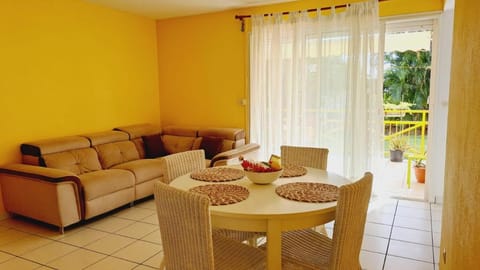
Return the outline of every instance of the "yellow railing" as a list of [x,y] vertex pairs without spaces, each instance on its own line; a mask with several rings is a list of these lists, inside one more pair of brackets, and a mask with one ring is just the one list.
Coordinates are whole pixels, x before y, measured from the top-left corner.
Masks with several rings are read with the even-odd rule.
[[[384,110],[385,116],[384,120],[385,132],[384,137],[387,153],[389,149],[388,146],[390,141],[393,138],[404,136],[406,137],[408,145],[407,149],[404,154],[404,157],[408,160],[407,177],[407,186],[410,188],[411,161],[418,159],[426,160],[426,151],[427,147],[426,143],[426,139],[428,123],[428,110]],[[389,119],[394,118],[394,121]]]
[[[427,116],[428,114],[428,110],[385,110],[385,118],[384,122],[385,128],[385,132],[384,141],[389,142],[393,137],[405,136],[409,136],[409,149],[405,152],[412,154],[425,153],[426,147],[426,143],[425,139],[427,130],[428,122]],[[407,120],[403,120],[407,115],[411,115],[411,119]],[[399,120],[388,120],[392,117],[399,118]]]

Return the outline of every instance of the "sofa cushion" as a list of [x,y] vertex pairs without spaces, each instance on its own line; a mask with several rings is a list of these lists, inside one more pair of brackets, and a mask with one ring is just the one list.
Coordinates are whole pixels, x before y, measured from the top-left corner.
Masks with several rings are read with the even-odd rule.
[[135,181],[134,176],[131,172],[126,170],[112,169],[106,169],[108,170],[103,170],[87,173],[80,176],[79,177],[83,187],[85,200],[87,201],[124,189],[129,188],[134,186]]
[[139,159],[139,155],[136,149],[135,144],[131,141],[123,141],[117,142],[104,144],[95,146],[94,147],[98,153],[99,159],[103,169],[107,169],[118,164],[130,161]]
[[192,146],[192,150],[196,150],[201,149],[200,146],[203,138],[202,137],[199,137],[195,138],[195,139]]
[[196,138],[194,137],[175,136],[173,135],[163,135],[162,138],[163,144],[165,148],[166,151],[170,154],[171,154],[188,151],[193,149],[192,148],[193,144]]
[[144,140],[145,156],[147,158],[155,158],[165,156],[167,153],[164,147],[161,136],[160,134],[153,134],[155,135],[142,136],[143,142]]
[[218,137],[203,137],[200,147],[202,149],[205,151],[205,156],[207,159],[211,159],[217,154],[221,152],[223,145],[223,139]]
[[120,164],[111,168],[114,169],[122,169],[127,170],[131,172],[135,175],[135,180],[136,184],[138,184],[150,180],[157,178],[164,176],[163,175],[160,165],[162,161],[159,159],[140,159]]
[[142,159],[146,158],[146,156],[144,144],[143,140],[140,136],[140,138],[135,138],[131,140],[134,143],[136,148],[139,155],[139,158]]
[[94,171],[102,170],[97,154],[94,149],[90,148],[85,148],[83,149],[79,149],[50,154],[44,155],[43,157],[46,167],[59,169],[66,170],[78,175]]

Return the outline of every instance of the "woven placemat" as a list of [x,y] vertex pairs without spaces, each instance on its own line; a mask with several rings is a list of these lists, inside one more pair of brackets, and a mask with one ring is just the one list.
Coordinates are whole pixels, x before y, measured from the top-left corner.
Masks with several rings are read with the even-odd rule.
[[221,182],[232,181],[237,180],[243,178],[245,174],[243,170],[231,168],[217,167],[219,168],[210,168],[199,170],[201,171],[192,172],[190,176],[192,179],[209,182]]
[[249,190],[243,186],[228,184],[209,184],[195,187],[190,189],[190,191],[206,195],[209,197],[212,206],[233,204],[244,200],[248,198],[249,194]]
[[320,202],[330,202],[338,200],[338,187],[333,185],[320,183],[306,182],[297,182],[295,183],[290,183],[279,186],[275,190],[278,195],[287,199],[292,200],[304,202],[311,202],[315,203]]
[[301,166],[295,165],[285,164],[283,167],[283,172],[281,176],[279,176],[284,178],[289,177],[293,177],[302,176],[306,174],[307,173],[307,169]]

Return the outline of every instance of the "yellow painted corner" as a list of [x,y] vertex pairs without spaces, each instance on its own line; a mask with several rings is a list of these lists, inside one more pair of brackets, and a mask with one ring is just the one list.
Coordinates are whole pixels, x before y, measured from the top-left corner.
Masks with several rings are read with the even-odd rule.
[[[145,122],[160,124],[156,25],[155,20],[116,11],[78,0],[49,0],[43,1],[26,0],[22,1],[0,1],[0,62],[0,73],[2,77],[0,81],[0,128],[2,135],[0,142],[0,166],[9,163],[20,162],[19,144],[28,141],[111,129],[116,126]],[[5,212],[0,201],[0,215]]]

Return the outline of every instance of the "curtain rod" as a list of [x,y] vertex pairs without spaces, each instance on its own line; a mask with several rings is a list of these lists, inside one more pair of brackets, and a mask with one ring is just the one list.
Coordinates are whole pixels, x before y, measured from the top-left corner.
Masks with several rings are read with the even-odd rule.
[[[250,18],[253,16],[251,15],[235,15],[235,19],[237,19],[241,21],[241,32],[244,32],[245,30],[245,20],[246,18]],[[319,10],[321,11],[330,10],[333,8],[331,6],[326,6],[328,7],[313,8],[305,10],[308,12],[315,12]],[[343,4],[334,6],[335,9],[340,8],[345,8],[349,6],[350,5],[348,2],[347,4]],[[287,15],[293,12],[294,11],[285,11],[280,13],[283,15]],[[266,13],[262,15],[265,16],[265,17],[271,15],[271,13]],[[385,2],[390,0],[378,0],[378,2]]]

